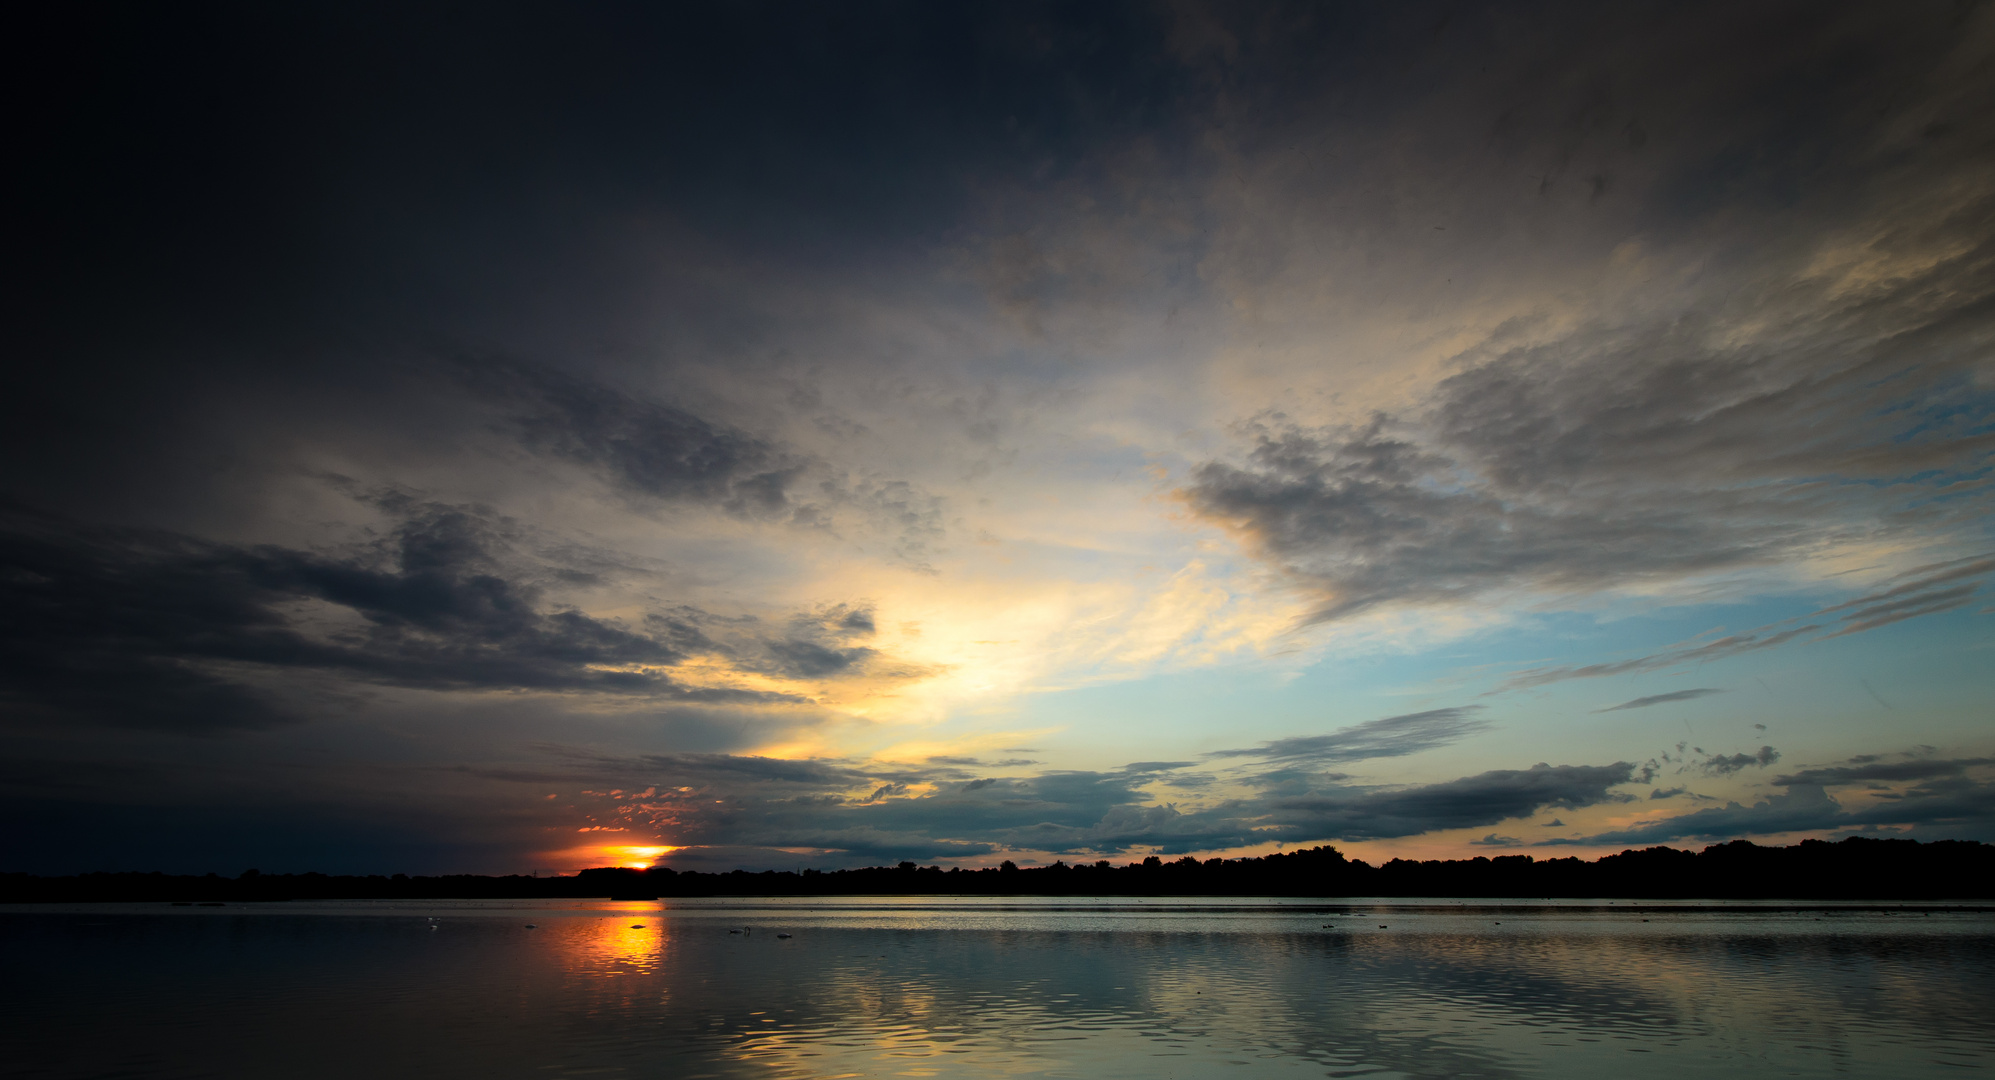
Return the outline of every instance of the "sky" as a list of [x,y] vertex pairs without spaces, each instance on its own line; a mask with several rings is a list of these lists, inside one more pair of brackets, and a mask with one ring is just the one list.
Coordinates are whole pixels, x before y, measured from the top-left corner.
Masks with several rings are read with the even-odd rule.
[[1231,857],[1330,843],[1356,858],[1587,857],[1633,847],[1866,835],[1995,840],[1995,6],[1958,4],[1107,3],[67,5],[24,15],[7,38],[18,164],[9,172],[0,474],[0,871],[550,873],[614,864],[710,870]]

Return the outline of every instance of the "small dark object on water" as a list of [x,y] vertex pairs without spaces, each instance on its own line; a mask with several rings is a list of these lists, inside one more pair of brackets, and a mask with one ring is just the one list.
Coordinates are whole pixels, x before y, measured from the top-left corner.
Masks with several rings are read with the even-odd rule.
[[645,928],[644,927],[645,924],[631,924],[630,928],[637,929]]
[[741,934],[743,931],[739,929],[730,929],[728,932],[731,934]]
[[1383,929],[1388,928],[1388,924],[1379,924],[1379,928]]
[[525,924],[525,929],[537,929],[537,924]]
[[780,933],[776,935],[778,939],[789,939],[793,936],[788,933]]

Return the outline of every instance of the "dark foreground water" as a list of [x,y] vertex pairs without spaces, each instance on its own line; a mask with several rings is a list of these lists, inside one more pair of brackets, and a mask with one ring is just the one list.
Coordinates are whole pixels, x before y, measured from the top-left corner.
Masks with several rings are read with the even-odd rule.
[[12,1077],[1055,1077],[1597,1077],[1956,1076],[1995,1069],[1995,914],[1936,908],[1354,902],[839,898],[835,900],[608,902],[326,902],[199,908],[122,904],[0,909],[0,1075]]

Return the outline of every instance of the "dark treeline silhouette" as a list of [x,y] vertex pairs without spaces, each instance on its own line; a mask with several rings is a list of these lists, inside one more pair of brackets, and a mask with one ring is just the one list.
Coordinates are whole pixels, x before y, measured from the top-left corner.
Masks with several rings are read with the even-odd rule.
[[130,901],[241,902],[310,899],[579,898],[640,899],[703,896],[861,895],[1236,896],[1735,899],[1958,899],[1995,897],[1995,846],[1977,842],[1850,838],[1834,843],[1811,840],[1783,848],[1736,841],[1695,852],[1662,847],[1626,851],[1592,860],[1514,855],[1443,861],[1393,860],[1377,867],[1327,846],[1250,858],[1165,861],[1156,857],[1119,865],[1103,862],[1030,868],[944,869],[904,861],[897,866],[832,871],[678,872],[666,867],[590,869],[571,876],[393,876],[265,875],[252,870],[234,878],[136,873],[95,873],[62,878],[0,873],[0,902]]

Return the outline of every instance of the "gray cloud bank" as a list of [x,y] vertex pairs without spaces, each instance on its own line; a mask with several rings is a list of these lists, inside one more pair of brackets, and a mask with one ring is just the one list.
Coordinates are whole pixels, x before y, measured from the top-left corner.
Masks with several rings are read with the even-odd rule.
[[[1259,795],[1188,811],[1156,800],[1142,789],[1156,770],[1182,768],[1190,763],[1148,763],[1108,772],[1054,771],[1019,777],[982,776],[960,766],[882,767],[835,761],[794,762],[720,755],[679,755],[618,758],[556,750],[565,763],[540,780],[589,783],[598,796],[590,820],[605,825],[664,829],[679,844],[749,847],[769,852],[779,848],[813,848],[835,861],[966,858],[1007,849],[1049,851],[1068,856],[1110,856],[1139,847],[1177,853],[1281,842],[1388,839],[1447,829],[1490,825],[1550,808],[1569,809],[1633,799],[1612,789],[1631,782],[1635,768],[1626,762],[1603,766],[1538,765],[1523,770],[1494,770],[1441,783],[1387,789],[1346,787],[1332,774],[1302,784],[1291,774]],[[927,794],[909,794],[918,785],[935,785]]]
[[[1558,840],[1550,843],[1621,844],[1638,845],[1726,839],[1792,832],[1827,834],[1908,828],[1912,835],[1933,838],[1979,838],[1995,825],[1995,780],[1975,778],[1995,760],[1983,757],[1939,758],[1918,754],[1859,756],[1841,764],[1811,768],[1773,777],[1771,783],[1787,789],[1746,806],[1734,801],[1626,829],[1603,832],[1576,841]],[[1751,765],[1765,766],[1779,757],[1764,747],[1757,756],[1713,757],[1713,772],[1730,772]],[[1830,787],[1859,788],[1866,799],[1854,809],[1828,792]]]
[[773,635],[752,620],[720,619],[689,605],[661,608],[632,623],[596,618],[551,601],[539,579],[592,575],[523,558],[510,541],[509,523],[488,511],[389,497],[382,500],[395,518],[391,534],[339,554],[214,543],[162,531],[97,528],[32,516],[0,518],[0,699],[9,725],[90,724],[194,733],[263,728],[301,718],[279,703],[272,677],[288,673],[431,691],[528,691],[601,695],[630,701],[776,705],[804,700],[786,693],[682,685],[669,670],[695,656],[716,657],[737,669],[815,680],[858,672],[879,655],[862,641],[874,632],[868,609],[843,605],[799,615]]

